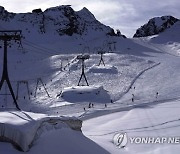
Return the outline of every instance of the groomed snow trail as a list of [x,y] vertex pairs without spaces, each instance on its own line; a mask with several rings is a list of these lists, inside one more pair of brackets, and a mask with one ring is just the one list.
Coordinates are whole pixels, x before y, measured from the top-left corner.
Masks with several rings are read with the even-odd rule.
[[[179,98],[180,88],[180,83],[179,79],[180,75],[180,57],[172,55],[166,54],[166,52],[160,54],[157,54],[151,53],[151,60],[161,64],[149,70],[142,74],[136,81],[132,87],[131,91],[127,94],[125,98],[120,101],[127,100],[127,98],[132,98],[132,93],[134,96],[134,103],[143,103],[143,102],[162,101]],[[172,47],[171,51],[171,53],[175,52]],[[149,44],[142,42],[145,45],[149,46]]]
[[[112,140],[114,135],[119,132],[127,132],[128,137],[141,136],[145,137],[150,136],[156,137],[157,136],[164,136],[168,137],[175,136],[179,136],[180,116],[179,117],[180,107],[180,79],[179,81],[180,73],[180,57],[165,53],[148,53],[149,57],[146,58],[161,64],[150,69],[139,76],[134,83],[128,93],[123,96],[117,103],[123,104],[127,106],[126,110],[120,110],[115,113],[110,112],[103,115],[99,114],[92,116],[92,119],[88,119],[83,122],[83,127],[82,129],[84,134],[98,144],[111,153],[116,154],[120,153],[131,154],[135,153],[142,154],[146,154],[153,153],[158,154],[162,153],[167,154],[172,153],[177,154],[180,149],[179,145],[169,144],[161,144],[163,145],[155,144],[132,144],[128,143],[127,147],[120,149],[114,145],[113,146]],[[139,42],[143,45],[148,47],[150,45],[143,42]],[[173,49],[169,52],[174,53]],[[134,98],[134,102],[132,102],[132,97]]]

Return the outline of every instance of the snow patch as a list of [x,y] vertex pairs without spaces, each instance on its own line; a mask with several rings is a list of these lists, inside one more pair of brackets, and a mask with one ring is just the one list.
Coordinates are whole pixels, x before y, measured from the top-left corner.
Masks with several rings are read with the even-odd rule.
[[98,87],[92,86],[78,86],[74,87],[70,87],[64,88],[60,96],[60,98],[64,100],[65,101],[73,103],[87,102],[104,103],[109,103],[110,101],[110,96],[106,90],[104,90],[103,86]]
[[89,70],[89,72],[96,73],[106,73],[113,74],[117,74],[118,72],[117,68],[114,66],[107,65],[105,66],[101,66],[93,65]]

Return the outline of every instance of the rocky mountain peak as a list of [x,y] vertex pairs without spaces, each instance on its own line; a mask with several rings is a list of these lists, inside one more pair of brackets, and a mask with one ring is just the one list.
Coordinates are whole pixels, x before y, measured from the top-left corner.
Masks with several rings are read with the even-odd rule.
[[80,16],[86,20],[86,19],[91,20],[91,21],[96,20],[95,16],[85,7],[83,9],[77,12],[79,16]]
[[[105,25],[99,22],[94,16],[87,8],[83,8],[82,10],[78,11],[74,11],[71,7],[70,5],[61,5],[63,6],[58,6],[49,8],[44,11],[43,12],[40,8],[32,10],[32,13],[10,13],[3,8],[5,7],[0,7],[0,26],[5,28],[4,29],[8,27],[13,27],[13,29],[22,29],[23,33],[28,33],[28,37],[32,31],[34,35],[36,33],[43,34],[50,33],[56,35],[62,36],[63,35],[67,35],[71,36],[75,34],[78,35],[86,35],[90,34],[99,35],[99,33],[107,35],[112,34],[110,35],[115,35],[115,33],[112,33],[114,30],[108,26]],[[9,23],[9,22],[13,24],[9,24]]]
[[138,29],[137,30],[133,37],[143,37],[155,35],[160,33],[164,31],[168,28],[170,28],[173,24],[180,20],[172,16],[163,16],[161,17],[156,17],[149,20],[146,24],[142,26]]
[[7,21],[9,21],[9,19],[14,17],[15,14],[14,13],[10,13],[2,6],[0,6],[0,20]]

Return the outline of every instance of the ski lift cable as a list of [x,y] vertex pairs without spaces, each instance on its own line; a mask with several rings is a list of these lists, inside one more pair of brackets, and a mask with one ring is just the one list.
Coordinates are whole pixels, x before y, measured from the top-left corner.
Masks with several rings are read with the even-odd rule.
[[[37,77],[26,79],[24,80],[29,81],[37,80],[37,78],[43,78],[47,77],[51,74],[52,74],[52,72],[50,73],[46,73],[46,74],[40,77],[39,76]],[[66,67],[76,59],[76,57],[74,57],[71,61],[67,63],[64,67]],[[55,77],[62,73],[62,71],[60,71],[53,77]],[[13,80],[10,82],[16,82],[19,80]]]
[[50,52],[35,46],[30,44],[26,42],[23,42],[24,44],[33,48],[37,50],[36,52],[41,52],[43,54],[49,55],[53,55],[53,53],[50,53]]
[[[24,43],[26,43],[28,45],[29,43],[29,46],[33,47],[39,50],[49,53],[49,55],[52,54],[50,55],[55,54],[59,54],[59,53],[57,50],[53,49],[52,49],[38,45],[30,41],[26,40],[22,40],[24,39],[20,40]],[[3,28],[1,25],[0,28],[3,30],[8,30],[4,28]],[[55,52],[50,52],[50,51],[54,51]]]
[[[29,81],[33,81],[38,79],[36,78],[42,78],[49,77],[50,74],[52,74],[52,72],[50,73],[48,73],[44,75],[36,77],[24,79],[22,80]],[[11,80],[11,82],[16,82],[20,80],[18,80]],[[61,72],[60,70],[58,74],[62,73]]]
[[[26,50],[24,51],[29,51],[43,55],[52,56],[52,54],[45,52],[39,49],[33,47],[34,49],[23,48]],[[26,44],[31,47],[33,46]]]
[[[30,47],[30,44],[32,48],[33,47],[37,49],[43,50],[43,51],[48,53],[51,54],[59,54],[57,50],[56,52],[56,50],[45,47],[41,46],[27,40],[22,40],[24,39],[20,40],[24,43],[29,44]],[[0,27],[2,30],[8,30],[6,29],[1,26]],[[55,52],[50,52],[50,50],[53,51]]]
[[[52,72],[50,73],[46,73],[46,74],[40,77],[39,76],[37,77],[30,78],[28,79],[24,79],[27,81],[33,81],[38,79],[36,78],[43,78],[47,77],[51,74],[52,74]],[[72,63],[76,60],[77,56],[76,56],[70,60],[64,67],[64,68],[71,64]],[[55,77],[62,73],[62,71],[60,71],[53,77]],[[19,80],[11,80],[11,82],[16,82]],[[53,73],[55,73],[54,71]],[[56,72],[57,72],[57,71],[56,70]]]
[[[34,48],[39,49],[50,54],[59,54],[59,52],[53,49],[51,49],[44,47],[41,46],[26,40],[22,40],[24,41],[22,42]],[[49,52],[53,50],[55,52]]]
[[24,40],[25,42],[33,45],[44,50],[48,51],[49,53],[49,50],[54,50],[52,51],[58,52],[56,50],[52,49],[42,46],[36,44],[30,41],[26,40]]
[[[26,45],[30,46],[38,50],[33,52],[36,52],[36,53],[39,52],[40,53],[41,52],[41,54],[45,54],[49,56],[49,55],[52,55],[56,53],[51,53],[51,52],[47,51],[47,49],[43,49],[43,48],[37,46],[32,45],[30,43],[27,42],[24,42]],[[26,49],[26,50],[29,50],[30,51],[30,49]],[[23,48],[25,50],[25,48]],[[33,50],[31,50],[32,52]],[[56,54],[57,54],[57,53]]]
[[[47,54],[39,50],[36,50],[24,48],[23,47],[24,51],[28,52],[26,51],[34,52],[41,55],[44,54],[42,55],[46,54],[49,58],[49,54]],[[37,62],[42,61],[47,59],[47,57],[43,57],[45,58],[41,58],[29,60],[24,61],[21,63],[35,62]],[[12,60],[7,62],[11,64],[18,63],[18,61],[22,61],[20,59],[18,60]],[[0,59],[0,62],[2,62],[4,61]]]

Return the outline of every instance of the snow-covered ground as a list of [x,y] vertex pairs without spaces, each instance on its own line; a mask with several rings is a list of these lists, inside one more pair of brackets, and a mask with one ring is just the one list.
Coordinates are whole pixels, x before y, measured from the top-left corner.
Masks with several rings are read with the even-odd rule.
[[[94,116],[85,117],[82,129],[84,134],[109,152],[114,154],[119,153],[138,153],[146,154],[153,153],[157,154],[164,153],[174,153],[178,154],[180,150],[180,144],[179,129],[180,119],[179,115],[180,107],[180,81],[179,83],[180,75],[180,67],[179,54],[177,54],[177,44],[168,48],[167,47],[167,41],[165,44],[153,43],[146,39],[140,38],[142,39],[135,39],[134,41],[142,45],[162,53],[148,53],[149,57],[144,57],[145,59],[149,59],[157,63],[160,62],[157,66],[150,69],[144,72],[137,79],[132,86],[128,93],[127,93],[117,102],[126,104],[126,107],[111,110],[107,112],[103,111],[97,115],[99,115],[98,117]],[[176,137],[178,141],[176,144],[161,143],[153,144],[152,143],[146,144],[141,144],[131,143],[130,138],[134,137],[152,137],[156,138],[158,137],[163,138],[161,137],[169,138]],[[118,133],[127,133],[128,142],[125,148],[120,148],[113,144],[113,136]]]
[[[178,154],[180,150],[180,142],[176,144],[170,144],[166,143],[162,144],[160,143],[154,144],[148,143],[150,144],[138,144],[130,142],[130,137],[179,137],[180,121],[179,111],[180,107],[180,99],[178,100],[170,101],[166,101],[161,104],[156,104],[156,103],[145,105],[137,106],[136,108],[132,108],[119,112],[113,113],[90,119],[84,121],[82,129],[84,134],[89,138],[95,142],[109,152],[109,153],[116,154],[120,153],[125,154],[132,154],[136,153],[141,154],[151,154],[149,153],[157,154],[164,153],[168,154],[172,153],[174,154]],[[113,144],[113,138],[116,133],[127,133],[128,138],[128,142],[125,148],[120,148]]]
[[1,152],[5,154],[18,154],[23,152],[17,151],[17,149],[21,150],[27,153],[33,153],[31,154],[42,153],[46,154],[53,153],[59,153],[61,150],[64,153],[72,153],[75,151],[79,153],[92,153],[96,152],[101,153],[106,153],[105,150],[88,139],[81,133],[81,121],[75,118],[61,117],[56,117],[48,116],[44,114],[38,114],[27,112],[23,112],[8,110],[10,111],[6,111],[0,112],[1,119],[0,122],[0,140],[7,141],[13,144],[11,145],[1,141],[0,148]]
[[[0,115],[1,119],[0,124],[4,127],[10,126],[10,129],[18,129],[23,135],[25,151],[28,149],[25,142],[32,143],[32,136],[25,133],[36,134],[37,128],[45,118],[46,123],[51,117],[63,120],[61,116],[65,116],[70,119],[74,117],[83,120],[82,132],[71,129],[71,126],[66,127],[61,125],[56,130],[47,124],[43,127],[43,133],[34,141],[27,153],[51,153],[55,154],[60,152],[69,154],[76,153],[102,154],[109,153],[148,153],[157,153],[176,154],[180,149],[180,144],[133,144],[129,143],[123,148],[119,148],[113,144],[112,140],[114,135],[117,133],[127,132],[128,137],[141,136],[165,137],[178,136],[179,129],[180,93],[180,63],[179,56],[180,44],[177,40],[173,41],[173,37],[169,43],[168,33],[152,38],[127,39],[115,37],[116,42],[116,49],[103,55],[105,66],[101,65],[97,66],[100,60],[100,56],[91,51],[83,51],[81,47],[72,48],[79,41],[71,38],[66,37],[68,44],[61,43],[61,50],[60,54],[47,53],[48,49],[52,47],[48,44],[41,44],[37,45],[26,42],[25,47],[30,49],[25,53],[13,49],[8,49],[8,60],[9,74],[12,85],[16,95],[16,84],[20,82],[18,97],[18,103],[23,112],[15,111],[13,102],[10,96],[0,95],[0,106],[1,110]],[[90,59],[85,61],[85,73],[90,87],[83,86],[77,87],[78,81],[81,74],[81,62],[75,58],[82,52],[90,53]],[[9,143],[0,142],[0,150],[3,154],[20,153]],[[98,46],[103,42],[101,37],[87,42],[90,47]],[[41,79],[49,94],[47,94],[41,82],[38,85],[37,92],[35,97],[36,88],[38,79]],[[8,92],[7,86],[2,86],[1,94]],[[28,82],[30,93],[30,100],[29,100],[27,88],[24,81]],[[0,61],[0,70],[2,70],[2,58]],[[67,49],[73,48],[71,52],[66,53]],[[28,129],[28,125],[32,127],[34,129]],[[0,57],[3,57],[2,52],[0,52]],[[15,142],[19,137],[14,137]],[[161,37],[165,40],[160,42]],[[85,84],[83,80],[81,84]],[[17,141],[22,143],[22,140]],[[8,111],[4,111],[8,108]]]

